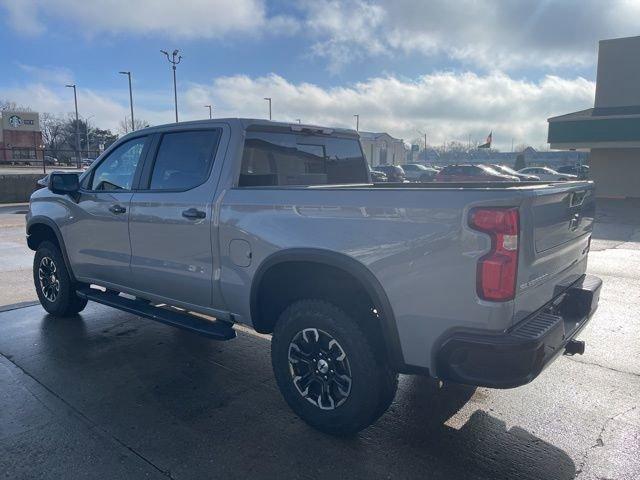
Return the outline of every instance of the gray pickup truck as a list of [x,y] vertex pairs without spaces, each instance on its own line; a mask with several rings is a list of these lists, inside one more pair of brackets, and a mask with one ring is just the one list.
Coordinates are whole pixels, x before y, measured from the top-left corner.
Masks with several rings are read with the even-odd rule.
[[277,383],[290,407],[309,424],[331,434],[351,434],[373,423],[393,402],[399,373],[428,375],[439,380],[506,389],[529,383],[560,353],[582,353],[585,344],[574,339],[597,308],[601,280],[585,274],[594,217],[594,191],[592,182],[436,183],[372,184],[356,131],[246,119],[220,119],[147,128],[122,137],[82,174],[52,172],[32,196],[27,221],[27,243],[35,253],[33,272],[35,287],[44,310],[57,317],[77,314],[91,300],[222,341],[236,337],[235,323],[272,335],[272,365]]

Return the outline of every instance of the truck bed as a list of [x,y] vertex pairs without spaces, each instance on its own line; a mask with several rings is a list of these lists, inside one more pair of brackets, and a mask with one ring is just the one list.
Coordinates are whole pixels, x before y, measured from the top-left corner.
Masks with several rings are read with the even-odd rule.
[[[411,365],[430,366],[430,347],[452,325],[496,331],[507,329],[551,299],[559,286],[583,274],[586,269],[586,249],[593,219],[593,182],[526,182],[477,184],[421,183],[358,185],[253,187],[235,188],[226,191],[219,212],[221,249],[238,237],[253,245],[251,266],[240,268],[232,264],[222,269],[223,296],[239,316],[250,322],[249,300],[250,282],[261,262],[276,252],[291,249],[312,249],[338,253],[354,259],[371,271],[380,282],[391,302],[406,361]],[[469,209],[479,206],[519,207],[521,214],[521,241],[518,274],[518,290],[515,300],[507,302],[485,302],[476,296],[476,263],[490,248],[491,238],[468,227]],[[574,192],[588,192],[580,227],[568,242],[542,252],[536,250],[535,235],[553,236],[553,231],[567,231],[575,208],[568,205]]]

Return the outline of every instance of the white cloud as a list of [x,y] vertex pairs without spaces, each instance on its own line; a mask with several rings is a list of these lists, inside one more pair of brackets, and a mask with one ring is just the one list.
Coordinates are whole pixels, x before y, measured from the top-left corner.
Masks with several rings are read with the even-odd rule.
[[38,16],[34,14],[37,10],[37,0],[22,0],[18,1],[8,0],[0,0],[0,6],[6,10],[7,15],[6,19],[7,23],[14,25],[16,29],[28,35],[37,35],[45,31],[44,25],[39,20]]
[[43,31],[42,17],[52,17],[55,22],[72,21],[84,34],[93,35],[106,32],[111,34],[130,33],[138,35],[161,34],[171,37],[190,38],[218,38],[238,32],[252,33],[261,32],[266,25],[292,28],[296,21],[285,16],[278,16],[273,19],[267,18],[264,0],[188,0],[177,2],[170,0],[104,0],[99,2],[82,0],[0,0],[10,14],[8,21],[17,30],[32,34],[37,34]]
[[432,0],[425,2],[410,0],[304,0],[288,4],[290,12],[271,15],[267,0],[152,0],[103,0],[99,2],[82,0],[0,0],[6,12],[5,21],[17,31],[32,35],[73,25],[74,29],[90,37],[98,34],[177,37],[186,39],[221,38],[231,35],[258,36],[266,34],[293,35],[306,44],[310,54],[326,60],[330,71],[337,72],[348,63],[373,57],[384,60],[400,54],[427,58],[445,57],[456,60],[469,67],[482,67],[488,71],[499,70],[593,66],[598,39],[638,34],[637,19],[640,15],[640,2],[635,0]]
[[360,114],[360,129],[367,131],[386,131],[407,141],[419,136],[417,130],[427,129],[429,142],[435,144],[455,140],[466,142],[469,135],[473,141],[483,139],[492,129],[497,146],[504,149],[510,147],[511,139],[518,143],[527,143],[537,146],[546,144],[547,121],[548,117],[590,107],[593,103],[595,84],[582,78],[566,79],[555,76],[548,76],[537,82],[514,79],[502,73],[494,73],[482,76],[472,73],[459,74],[442,72],[423,76],[414,81],[388,77],[373,78],[347,87],[324,88],[308,83],[294,84],[277,75],[252,78],[243,75],[217,78],[210,86],[200,85],[192,86],[184,97],[187,110],[202,119],[206,113],[202,107],[210,98],[216,105],[216,116],[242,116],[264,118],[267,114],[267,105],[263,97],[273,97],[273,120],[295,121],[299,117],[303,122],[332,126],[354,127],[353,114]]
[[403,53],[430,56],[441,55],[458,60],[467,65],[480,66],[491,70],[498,69],[581,66],[594,64],[597,41],[603,38],[617,37],[637,34],[637,19],[640,13],[640,2],[631,0],[547,0],[541,1],[519,0],[431,0],[427,3],[410,0],[380,0],[376,1],[354,0],[310,0],[304,3],[307,26],[319,38],[312,51],[330,60],[330,70],[337,70],[347,61],[365,56],[388,55]]
[[62,67],[45,67],[30,65],[19,63],[18,67],[23,71],[29,75],[37,78],[40,82],[61,84],[61,85],[73,83],[73,74],[69,69]]
[[[213,103],[215,117],[237,117],[266,118],[269,111],[264,97],[273,97],[273,120],[294,121],[299,118],[305,123],[354,128],[353,114],[360,114],[360,128],[364,131],[385,131],[406,141],[419,137],[417,130],[427,130],[429,143],[438,145],[446,141],[480,141],[492,130],[497,148],[508,149],[513,138],[516,144],[525,143],[536,147],[546,144],[547,117],[587,108],[593,104],[595,84],[582,78],[567,79],[549,75],[537,82],[515,79],[503,73],[487,74],[441,72],[423,76],[413,81],[390,77],[379,77],[345,87],[323,88],[310,83],[293,83],[275,74],[254,78],[242,75],[215,78],[210,85],[190,84],[178,93],[180,120],[207,119],[208,111],[202,106]],[[95,125],[116,130],[119,123],[129,112],[127,91],[95,91],[78,88],[79,114],[84,118],[94,115],[92,121]],[[0,98],[6,98],[41,112],[68,113],[73,112],[73,96],[69,89],[48,86],[41,83],[33,83],[20,88],[0,90]],[[134,97],[136,117],[157,124],[173,122],[171,91],[159,92],[136,92]]]
[[329,59],[329,70],[335,73],[352,60],[361,58],[366,54],[378,54],[385,53],[386,47],[383,39],[374,34],[382,27],[386,13],[383,7],[359,1],[321,0],[313,0],[303,3],[306,11],[306,20],[305,24],[309,33],[318,39],[311,47],[312,54]]

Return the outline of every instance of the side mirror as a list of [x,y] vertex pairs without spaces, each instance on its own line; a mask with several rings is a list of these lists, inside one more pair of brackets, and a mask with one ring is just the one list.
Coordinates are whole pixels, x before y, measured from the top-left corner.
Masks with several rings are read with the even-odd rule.
[[49,183],[48,187],[53,193],[63,195],[70,195],[75,198],[80,188],[78,174],[74,173],[52,172],[49,176]]

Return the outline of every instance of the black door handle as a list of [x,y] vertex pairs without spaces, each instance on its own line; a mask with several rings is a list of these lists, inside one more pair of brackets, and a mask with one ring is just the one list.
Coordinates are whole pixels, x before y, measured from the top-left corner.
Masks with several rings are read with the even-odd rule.
[[191,219],[202,219],[206,217],[206,213],[204,211],[198,210],[194,208],[189,208],[191,209],[185,210],[181,213],[183,217]]
[[126,212],[126,208],[120,205],[116,204],[109,207],[109,211],[117,215],[117,214],[121,214]]

